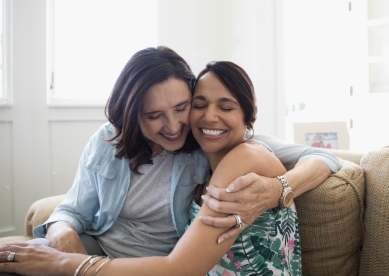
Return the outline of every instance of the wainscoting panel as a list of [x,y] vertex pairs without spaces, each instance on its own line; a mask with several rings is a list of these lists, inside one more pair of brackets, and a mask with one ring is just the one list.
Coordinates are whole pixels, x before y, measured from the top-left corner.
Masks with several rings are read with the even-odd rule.
[[51,195],[57,195],[66,193],[72,185],[77,169],[80,157],[85,146],[91,137],[105,121],[49,121],[50,160],[51,182]]
[[14,186],[12,174],[13,170],[12,151],[12,140],[12,122],[6,121],[0,121],[0,188],[0,235],[4,235],[11,231],[15,230],[15,220],[14,197]]

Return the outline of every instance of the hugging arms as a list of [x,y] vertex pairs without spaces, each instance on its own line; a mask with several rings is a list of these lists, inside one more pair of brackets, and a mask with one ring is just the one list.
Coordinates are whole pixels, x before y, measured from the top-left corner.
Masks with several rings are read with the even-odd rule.
[[[183,210],[189,210],[197,184],[204,184],[209,178],[210,169],[208,159],[214,152],[204,149],[208,155],[199,149],[180,150],[188,145],[187,135],[190,135],[188,121],[194,75],[182,59],[166,47],[145,49],[134,56],[125,67],[115,86],[107,105],[107,116],[111,122],[101,127],[85,148],[74,184],[64,200],[57,208],[46,224],[35,229],[35,236],[45,236],[46,226],[49,224],[47,236],[52,246],[61,246],[63,251],[86,253],[77,235],[84,232],[96,238],[104,252],[111,251],[116,260],[107,262],[101,272],[128,272],[139,265],[139,273],[149,273],[153,265],[144,266],[151,259],[123,260],[121,257],[138,256],[166,255],[174,248],[170,257],[155,257],[167,266],[163,266],[171,273],[172,265],[168,262],[180,257],[182,248],[190,249],[195,236],[195,242],[205,235],[198,235],[207,229],[211,234],[204,240],[206,243],[195,244],[193,248],[206,247],[204,253],[189,249],[192,253],[197,252],[198,256],[190,255],[198,261],[192,264],[202,263],[203,259],[198,258],[213,255],[206,261],[208,265],[228,248],[242,229],[235,226],[238,217],[226,214],[236,214],[242,221],[245,228],[266,210],[277,207],[283,190],[280,180],[273,177],[284,173],[284,171],[273,172],[263,164],[267,173],[255,165],[257,161],[262,162],[263,160],[277,162],[262,146],[254,146],[265,158],[261,161],[251,159],[260,157],[247,151],[247,158],[235,165],[234,158],[222,169],[218,170],[237,174],[217,173],[216,165],[212,168],[215,174],[208,189],[213,197],[223,200],[215,204],[216,200],[204,194],[203,199],[211,208],[204,204],[200,212],[203,221],[218,226],[219,228],[210,227],[195,219],[184,238],[174,247],[178,237],[183,235],[190,214]],[[271,136],[266,142],[289,168],[298,159],[297,169],[283,174],[297,194],[316,185],[339,168],[338,162],[332,155],[312,148],[297,145],[285,145]],[[48,262],[59,263],[67,272],[67,275],[79,265],[86,255],[72,254],[68,255],[48,248],[35,247],[31,245],[10,245],[1,247],[0,263],[10,251],[17,252],[12,263],[0,264],[0,271],[14,271],[39,275],[39,271],[49,271],[52,268]],[[146,202],[146,206],[155,207],[157,202],[162,207],[154,209],[153,214],[157,218],[163,217],[166,223],[160,225],[166,227],[170,240],[157,231],[149,228],[147,231],[139,232],[142,227],[131,227],[132,222],[143,223],[129,213],[125,206],[135,206],[138,202]],[[229,112],[209,101],[211,107],[224,112],[198,119],[198,122],[205,125],[194,129],[205,129],[204,135],[218,136],[211,139],[230,136],[224,134],[232,133],[232,127],[222,123],[216,131],[212,125]],[[161,250],[154,251],[153,247],[128,252],[134,248],[139,236],[135,240],[131,234],[136,233],[143,239],[146,246],[156,239]],[[251,128],[252,118],[255,117],[255,108],[251,108],[248,122],[245,118],[238,127],[241,141],[244,142],[244,129]],[[151,180],[154,174],[170,165],[172,169],[164,172],[165,179]],[[136,197],[131,187],[147,187],[142,198]],[[194,107],[199,112],[209,104],[204,95],[196,99],[205,103]],[[25,270],[29,260],[34,260],[36,270]],[[241,111],[247,112],[235,99],[239,93],[226,102],[235,102]],[[228,194],[225,187],[237,177],[248,173],[230,186]],[[123,246],[119,250],[111,250],[115,244]],[[127,230],[123,231],[121,226],[130,223]],[[147,75],[145,78],[137,78],[140,72]],[[155,238],[148,235],[149,231],[155,231]],[[140,208],[139,211],[147,211],[154,208]],[[126,235],[124,239],[115,239],[122,234]],[[160,191],[153,183],[161,184]],[[251,105],[254,106],[254,97],[251,97]],[[131,106],[143,106],[140,110]],[[33,253],[38,249],[40,257]],[[224,157],[228,159],[233,150]],[[109,137],[114,144],[107,143]],[[238,193],[237,190],[249,186]],[[278,216],[274,210],[271,215]],[[165,193],[166,197],[161,197],[161,193]],[[227,230],[229,232],[217,237]],[[181,262],[175,265],[184,266]],[[232,119],[241,117],[227,117]]]

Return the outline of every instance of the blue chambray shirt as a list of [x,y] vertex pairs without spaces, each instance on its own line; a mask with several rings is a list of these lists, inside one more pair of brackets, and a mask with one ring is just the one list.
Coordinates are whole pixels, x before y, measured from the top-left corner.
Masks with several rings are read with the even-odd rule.
[[[47,224],[58,221],[66,221],[74,225],[77,233],[85,233],[91,235],[100,235],[111,227],[118,216],[123,206],[131,180],[128,161],[124,159],[120,160],[114,157],[115,149],[104,140],[114,135],[115,129],[110,123],[106,123],[92,136],[81,157],[77,173],[73,185],[62,202],[44,224],[37,226],[34,230],[34,237],[44,237]],[[182,236],[189,218],[189,211],[195,188],[199,184],[203,184],[208,180],[210,169],[206,154],[201,150],[197,150],[189,154],[180,153],[175,156],[173,167],[171,186],[171,206],[172,216],[178,235]],[[260,135],[252,137],[267,144],[289,171],[299,160],[307,158],[315,158],[321,160],[332,172],[336,172],[342,167],[336,156],[324,150],[303,145],[286,143],[278,138],[267,135]]]
[[[47,221],[34,229],[34,237],[44,237],[47,223],[59,221],[65,221],[70,223],[74,226],[77,233],[85,233],[89,235],[100,235],[111,227],[117,218],[123,206],[131,180],[131,174],[129,169],[128,160],[115,158],[115,149],[105,139],[112,137],[116,131],[111,124],[106,123],[93,135],[83,151],[73,185],[66,195],[65,199],[57,207]],[[197,150],[189,154],[181,153],[176,154],[174,158],[171,185],[171,193],[170,197],[172,218],[178,235],[182,236],[189,218],[189,210],[196,186],[205,183],[209,177],[210,168],[206,154],[201,150]]]

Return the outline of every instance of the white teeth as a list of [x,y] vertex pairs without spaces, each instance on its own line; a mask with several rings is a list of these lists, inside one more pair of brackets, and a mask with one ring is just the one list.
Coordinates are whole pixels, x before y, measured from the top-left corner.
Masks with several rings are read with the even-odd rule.
[[222,130],[216,130],[202,129],[202,131],[205,135],[216,136],[220,135],[226,131]]
[[170,139],[174,139],[178,137],[179,137],[179,136],[181,132],[181,131],[176,134],[171,136],[166,134],[163,134],[164,136]]

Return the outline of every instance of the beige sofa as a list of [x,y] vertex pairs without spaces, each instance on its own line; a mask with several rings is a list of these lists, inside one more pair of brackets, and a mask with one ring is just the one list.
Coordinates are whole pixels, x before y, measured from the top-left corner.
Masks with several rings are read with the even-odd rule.
[[[332,151],[341,159],[342,169],[334,174],[318,187],[304,194],[295,200],[300,221],[300,225],[303,271],[303,275],[342,275],[346,276],[355,275],[389,275],[389,146],[366,154],[337,150]],[[26,216],[26,236],[0,238],[0,243],[27,240],[31,238],[33,228],[43,222],[62,199],[63,195],[38,200],[32,205]]]

